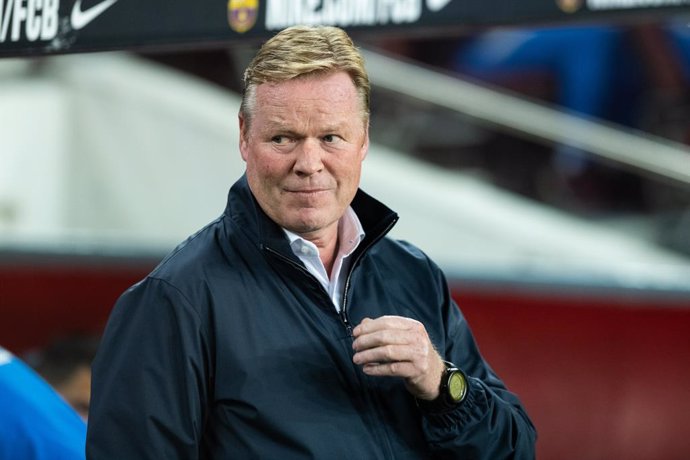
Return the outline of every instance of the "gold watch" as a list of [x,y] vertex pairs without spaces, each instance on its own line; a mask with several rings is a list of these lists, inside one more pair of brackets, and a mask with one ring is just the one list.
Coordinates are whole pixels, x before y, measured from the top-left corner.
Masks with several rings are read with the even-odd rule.
[[453,363],[448,362],[444,362],[445,366],[444,374],[442,374],[439,397],[443,397],[447,406],[454,406],[463,402],[466,397],[468,388],[467,379],[463,372],[458,369]]
[[469,390],[468,381],[466,375],[452,363],[444,361],[445,368],[441,378],[439,396],[435,399],[430,401],[418,399],[416,400],[417,404],[424,412],[431,413],[440,413],[447,412],[453,409],[463,402],[466,398]]

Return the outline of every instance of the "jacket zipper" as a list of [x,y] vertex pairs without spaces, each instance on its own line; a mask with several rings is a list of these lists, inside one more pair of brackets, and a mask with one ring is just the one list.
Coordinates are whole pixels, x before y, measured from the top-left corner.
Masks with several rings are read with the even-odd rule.
[[[343,300],[338,315],[341,322],[344,326],[350,338],[353,339],[353,329],[347,313],[348,302],[349,298],[348,293],[351,282],[351,278],[355,268],[363,256],[369,249],[372,246],[387,234],[399,219],[394,218],[381,233],[368,244],[358,254],[350,266],[346,279],[343,294]],[[270,247],[261,244],[260,247],[297,269],[321,285],[316,278],[305,268]],[[388,437],[385,431],[381,434],[387,439]],[[389,454],[391,450],[390,445],[391,444],[387,443]]]
[[372,246],[386,235],[396,223],[398,219],[394,218],[383,231],[366,246],[359,253],[356,259],[354,259],[348,271],[343,292],[343,299],[340,311],[341,320],[345,325],[348,330],[349,335],[352,336],[352,327],[347,312],[349,297],[348,293],[351,282],[351,278],[355,268],[363,256],[369,249]]
[[[353,261],[348,272],[345,283],[342,303],[340,312],[341,320],[347,327],[349,335],[352,339],[352,328],[350,324],[347,312],[348,308],[349,297],[348,293],[351,283],[351,278],[355,268],[365,254],[372,246],[386,235],[396,223],[398,219],[395,217],[379,235],[366,245]],[[380,416],[381,411],[374,395],[369,391],[366,383],[362,382],[362,386],[370,404],[372,404]],[[395,457],[390,444],[389,435],[386,429],[382,429],[379,434],[386,440],[386,450],[389,454],[391,459]]]
[[[305,268],[279,252],[269,247],[262,244],[261,243],[260,247],[265,250],[269,252],[276,257],[285,262],[302,273],[306,276],[310,278],[318,284],[323,288],[318,280]],[[332,306],[332,300],[331,302],[329,298],[329,302]],[[324,293],[326,293],[324,289]]]
[[[318,280],[306,269],[283,255],[279,252],[267,246],[261,245],[261,247],[275,256],[287,263],[315,281],[320,284]],[[343,308],[341,308],[338,314],[339,318],[346,330],[348,334],[348,336],[352,337],[352,331],[353,329],[348,317]]]
[[[397,218],[392,220],[382,232],[366,246],[363,249],[353,261],[347,275],[344,288],[343,301],[338,315],[341,322],[345,328],[349,336],[352,337],[353,328],[347,313],[348,296],[348,292],[351,282],[351,278],[355,267],[362,257],[369,249],[373,245],[386,235],[398,220]],[[260,247],[287,263],[315,281],[320,284],[318,280],[305,268],[282,254],[268,246],[261,244]]]

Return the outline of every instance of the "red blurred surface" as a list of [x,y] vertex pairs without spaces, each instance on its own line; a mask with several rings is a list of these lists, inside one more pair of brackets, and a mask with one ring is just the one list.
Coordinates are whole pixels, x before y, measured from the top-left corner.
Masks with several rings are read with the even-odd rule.
[[43,346],[55,338],[74,333],[102,331],[114,302],[125,289],[145,276],[153,267],[154,263],[125,264],[71,262],[68,258],[56,263],[44,264],[27,262],[0,264],[0,345],[16,353],[22,353],[30,348]]
[[456,298],[471,325],[485,357],[510,388],[520,396],[539,432],[538,459],[576,459],[677,460],[690,458],[690,307],[690,299],[664,299],[646,295],[641,299],[619,299],[608,294],[600,297],[572,292],[568,294],[528,292],[473,291],[469,288],[456,290]]

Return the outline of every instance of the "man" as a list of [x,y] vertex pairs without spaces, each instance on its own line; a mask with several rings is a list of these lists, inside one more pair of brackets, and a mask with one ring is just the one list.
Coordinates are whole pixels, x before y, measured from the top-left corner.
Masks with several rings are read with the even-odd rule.
[[294,27],[282,31],[265,44],[245,72],[245,90],[240,111],[240,152],[247,165],[245,175],[231,188],[225,213],[177,248],[149,276],[122,295],[113,312],[95,361],[87,449],[88,458],[224,459],[229,458],[299,459],[533,458],[535,431],[517,398],[510,393],[482,359],[459,309],[452,301],[442,273],[418,248],[385,237],[398,215],[358,189],[361,166],[368,149],[369,85],[361,56],[343,30],[330,27]]
[[84,459],[84,450],[86,435],[86,425],[72,408],[37,374],[28,366],[9,352],[0,347],[0,460],[73,460]]

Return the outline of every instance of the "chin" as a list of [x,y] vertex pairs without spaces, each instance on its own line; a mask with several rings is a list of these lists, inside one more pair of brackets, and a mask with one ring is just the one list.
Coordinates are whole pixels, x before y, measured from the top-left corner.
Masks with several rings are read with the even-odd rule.
[[312,233],[320,230],[328,226],[327,219],[323,218],[319,218],[315,217],[307,218],[302,217],[302,218],[291,219],[287,221],[288,225],[283,226],[292,232],[300,234]]
[[293,225],[284,227],[286,228],[294,233],[301,234],[299,235],[315,232],[324,227],[316,223],[302,222],[298,223],[294,223]]

